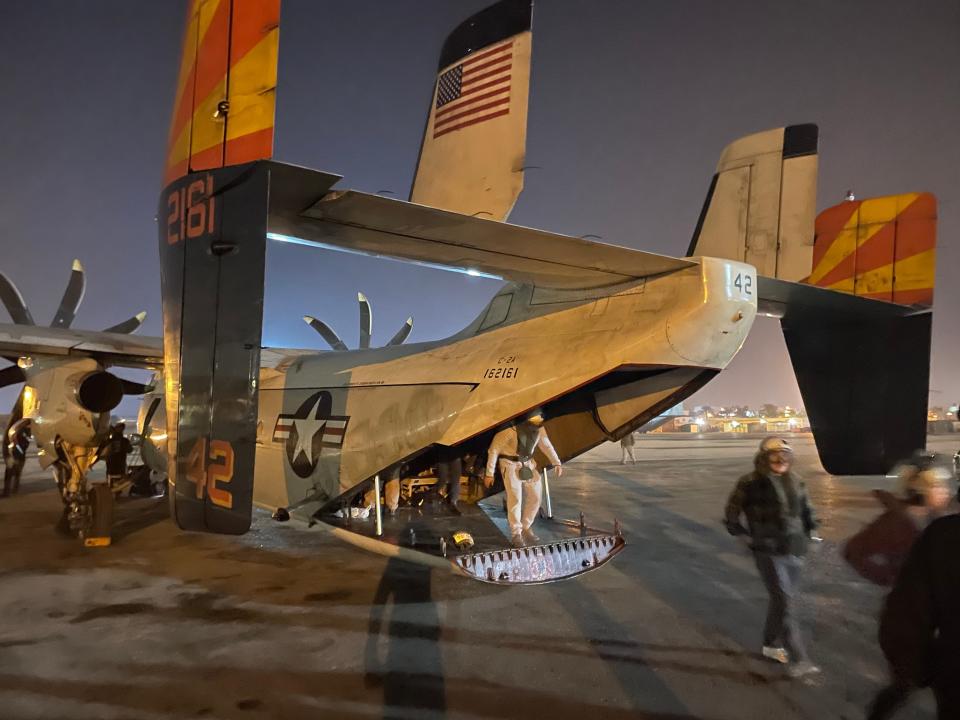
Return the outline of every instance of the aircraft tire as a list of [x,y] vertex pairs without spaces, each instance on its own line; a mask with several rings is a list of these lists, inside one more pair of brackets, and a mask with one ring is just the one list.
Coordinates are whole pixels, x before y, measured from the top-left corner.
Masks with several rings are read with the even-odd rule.
[[90,487],[88,494],[89,512],[87,526],[82,534],[84,539],[93,538],[110,538],[113,521],[113,505],[114,501],[112,489],[105,483],[96,483]]

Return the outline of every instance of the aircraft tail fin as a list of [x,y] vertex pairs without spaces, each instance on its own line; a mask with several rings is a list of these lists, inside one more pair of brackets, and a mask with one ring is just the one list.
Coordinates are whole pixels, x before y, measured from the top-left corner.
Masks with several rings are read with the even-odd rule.
[[530,75],[532,0],[502,0],[466,20],[449,35],[443,47],[410,199],[414,203],[500,221],[507,219],[522,189],[526,139],[526,128]]
[[816,218],[812,268],[807,283],[859,296],[914,306],[931,307],[933,303],[937,209],[936,197],[930,193],[908,193],[896,195],[843,202],[821,212]]
[[816,191],[818,128],[811,123],[769,130],[738,139],[724,149],[713,178],[687,254],[737,260],[754,265],[761,276],[797,281],[807,276],[811,268]]
[[840,475],[881,474],[925,444],[930,359],[932,311],[865,298],[808,285],[760,277],[759,282],[759,312],[778,316],[823,467],[830,473]]
[[251,522],[257,412],[257,374],[260,363],[265,239],[270,177],[264,161],[272,156],[281,0],[190,0],[158,213],[164,326],[164,365],[167,441],[172,514],[182,529],[238,534],[247,531]]
[[272,154],[279,34],[280,0],[190,0],[164,171],[164,186],[189,173],[269,158]]

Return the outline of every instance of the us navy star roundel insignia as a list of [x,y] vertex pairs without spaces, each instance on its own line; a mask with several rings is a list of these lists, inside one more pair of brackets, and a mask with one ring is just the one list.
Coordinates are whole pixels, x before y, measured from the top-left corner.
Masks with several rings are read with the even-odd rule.
[[273,435],[273,442],[284,442],[288,461],[294,472],[301,478],[308,478],[314,471],[324,449],[338,450],[342,445],[350,416],[332,416],[332,395],[327,391],[320,391],[307,398],[293,414],[282,414],[278,416]]

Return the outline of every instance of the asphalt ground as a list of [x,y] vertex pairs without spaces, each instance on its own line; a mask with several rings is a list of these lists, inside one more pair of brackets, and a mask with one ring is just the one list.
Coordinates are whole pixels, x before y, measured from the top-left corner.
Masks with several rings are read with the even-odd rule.
[[[826,540],[809,555],[801,619],[811,654],[825,672],[812,680],[793,680],[758,654],[766,597],[749,554],[720,524],[723,503],[737,477],[750,468],[756,438],[645,436],[636,445],[637,465],[619,465],[620,446],[605,445],[570,465],[553,487],[554,512],[604,527],[620,519],[629,546],[609,564],[575,580],[539,586],[497,587],[364,552],[323,533],[306,533],[257,513],[253,531],[241,538],[182,533],[168,520],[165,500],[122,500],[112,547],[89,550],[53,531],[60,504],[48,474],[30,464],[19,496],[0,500],[0,718],[407,718],[600,718],[713,719],[862,718],[864,705],[885,680],[885,665],[874,637],[883,591],[856,576],[839,557],[843,541],[880,511],[868,490],[890,484],[878,477],[834,478],[820,470],[810,438],[797,438],[797,466],[809,484]],[[897,717],[916,720],[933,717],[931,697],[921,691]],[[932,438],[932,447],[952,453],[960,439]]]

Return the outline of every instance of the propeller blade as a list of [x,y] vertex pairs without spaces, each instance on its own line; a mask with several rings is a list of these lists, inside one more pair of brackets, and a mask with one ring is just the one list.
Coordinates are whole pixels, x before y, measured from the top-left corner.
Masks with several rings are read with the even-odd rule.
[[75,316],[85,291],[85,277],[83,268],[79,260],[74,259],[71,274],[59,307],[50,326],[56,328],[69,328]]
[[142,311],[134,316],[118,324],[105,329],[103,332],[126,334],[130,334],[136,331],[142,325],[147,313]]
[[25,373],[18,365],[12,365],[1,370],[0,371],[0,388],[5,387],[19,383],[24,382],[26,379]]
[[412,317],[408,317],[404,324],[400,329],[386,345],[389,346],[400,345],[408,338],[413,326],[413,321]]
[[154,385],[139,383],[121,378],[117,378],[120,380],[123,390],[124,395],[142,395],[151,392],[155,389]]
[[36,325],[29,310],[26,306],[22,296],[13,282],[4,274],[0,272],[0,300],[6,308],[12,320],[15,324],[26,325]]
[[324,338],[333,351],[347,351],[348,348],[334,331],[322,321],[309,315],[303,316],[303,320]]
[[358,301],[360,308],[360,340],[359,347],[362,349],[369,349],[372,331],[372,308],[367,298],[362,292],[358,292]]

